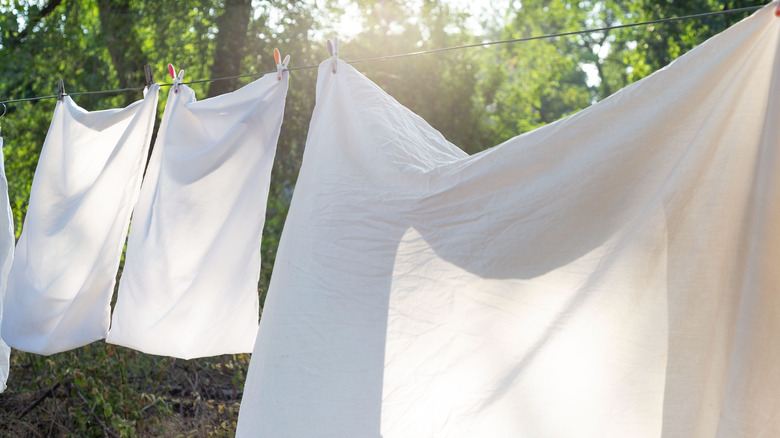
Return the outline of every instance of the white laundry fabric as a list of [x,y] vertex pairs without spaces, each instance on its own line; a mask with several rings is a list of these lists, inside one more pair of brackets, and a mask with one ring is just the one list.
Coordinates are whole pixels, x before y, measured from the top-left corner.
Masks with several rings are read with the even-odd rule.
[[260,271],[261,237],[264,222],[271,170],[281,126],[289,77],[286,71],[280,81],[274,72],[234,92],[197,102],[193,90],[181,84],[178,92],[170,91],[156,142],[131,225],[125,263],[110,331],[107,341],[149,353],[188,359],[221,354],[251,352],[256,336],[259,315],[258,284]]
[[[8,192],[8,186],[5,171],[3,153],[2,149],[3,145],[3,140],[0,136],[0,209],[5,210],[4,212],[0,212],[0,322],[2,319],[2,303],[5,296],[8,276],[13,259],[15,239],[13,219]],[[0,330],[0,394],[5,390],[7,381],[9,375],[10,357],[10,347],[3,341],[2,330]]]
[[238,424],[238,437],[673,437],[737,437],[780,436],[780,206],[780,56],[780,24],[772,5],[705,43],[662,70],[580,113],[469,157],[343,61],[333,74],[328,60],[320,66],[315,107],[300,175],[284,230],[248,376]]
[[133,206],[138,195],[154,123],[159,85],[153,85],[143,99],[125,108],[90,112],[78,107],[68,95],[58,102],[39,159],[32,185],[29,205],[9,276],[3,311],[2,336],[10,346],[20,350],[47,355],[82,346],[105,337],[109,329],[110,307],[117,272]]

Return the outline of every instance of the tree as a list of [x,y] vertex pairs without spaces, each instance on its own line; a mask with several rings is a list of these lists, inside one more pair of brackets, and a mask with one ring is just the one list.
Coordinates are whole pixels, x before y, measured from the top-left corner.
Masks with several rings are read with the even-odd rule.
[[[608,43],[609,51],[591,59],[591,63],[598,67],[598,75],[600,83],[598,97],[604,98],[628,84],[643,78],[666,65],[675,59],[749,15],[752,12],[742,12],[689,19],[621,29],[609,32],[601,43],[601,47],[593,45],[589,46],[594,52]],[[730,10],[754,6],[763,6],[766,2],[754,0],[721,1],[709,0],[699,0],[684,2],[669,0],[659,2],[646,0],[637,1],[617,0],[590,2],[594,4],[592,18],[596,26],[606,26],[614,24],[627,24],[694,15],[710,12]]]
[[[139,20],[139,13],[134,9],[132,0],[100,0],[98,5],[100,21],[100,33],[110,56],[114,70],[116,74],[119,88],[135,87],[144,83],[144,76],[142,68],[146,61],[146,57],[143,52],[136,26]],[[124,105],[128,105],[136,99],[134,95],[127,93],[124,95]]]
[[[588,106],[593,98],[593,92],[586,83],[587,78],[579,63],[591,56],[592,51],[574,36],[530,41],[503,45],[482,63],[488,68],[482,82],[486,108],[497,139],[503,140],[554,121]],[[527,0],[510,7],[507,23],[501,34],[502,39],[526,38],[584,29],[587,23],[587,13],[582,7],[558,0]]]
[[[225,0],[223,13],[216,20],[218,31],[215,44],[215,59],[211,69],[211,78],[234,76],[241,71],[241,66],[247,41],[247,33],[252,11],[251,0]],[[211,83],[208,93],[208,97],[219,95],[236,89],[237,79],[230,79]]]

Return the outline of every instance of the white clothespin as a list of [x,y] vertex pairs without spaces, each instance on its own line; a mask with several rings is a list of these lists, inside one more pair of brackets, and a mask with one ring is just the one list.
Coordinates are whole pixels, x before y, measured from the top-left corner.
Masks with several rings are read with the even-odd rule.
[[282,80],[282,72],[287,69],[290,59],[290,55],[286,56],[283,61],[280,62],[280,53],[276,47],[274,50],[274,59],[276,63],[277,67],[277,80]]
[[338,59],[339,42],[337,37],[334,37],[333,42],[330,40],[327,41],[328,50],[331,56],[332,66],[332,72],[336,74]]
[[179,86],[183,79],[184,71],[183,69],[179,71],[178,75],[175,74],[175,69],[172,64],[169,64],[168,67],[169,74],[171,75],[173,82],[173,88],[175,95],[179,90]]

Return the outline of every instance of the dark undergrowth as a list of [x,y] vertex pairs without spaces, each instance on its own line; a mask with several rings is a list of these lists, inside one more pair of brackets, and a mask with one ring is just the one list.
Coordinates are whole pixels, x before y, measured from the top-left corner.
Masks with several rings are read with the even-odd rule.
[[78,349],[50,356],[42,356],[12,350],[10,374],[6,391],[0,395],[0,437],[230,437],[234,435],[243,385],[250,355],[226,355],[189,361],[145,354],[129,349],[108,344],[100,341]]

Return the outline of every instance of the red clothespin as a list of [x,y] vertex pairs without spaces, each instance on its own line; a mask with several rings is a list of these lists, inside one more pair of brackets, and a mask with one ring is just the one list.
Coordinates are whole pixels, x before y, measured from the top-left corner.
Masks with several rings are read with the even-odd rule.
[[174,93],[178,93],[179,89],[179,85],[180,85],[183,79],[184,69],[180,70],[178,75],[175,74],[175,69],[173,65],[172,64],[168,64],[168,69],[169,73],[171,76],[173,81]]
[[287,70],[287,66],[290,60],[290,55],[286,56],[283,61],[280,61],[281,56],[279,50],[275,48],[274,51],[274,59],[276,63],[277,67],[277,80],[282,80],[282,71]]
[[775,11],[775,15],[776,17],[780,17],[780,1],[776,7]]
[[332,64],[332,72],[336,74],[338,58],[339,42],[337,37],[334,37],[333,42],[330,40],[327,41],[328,50],[331,56]]

